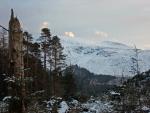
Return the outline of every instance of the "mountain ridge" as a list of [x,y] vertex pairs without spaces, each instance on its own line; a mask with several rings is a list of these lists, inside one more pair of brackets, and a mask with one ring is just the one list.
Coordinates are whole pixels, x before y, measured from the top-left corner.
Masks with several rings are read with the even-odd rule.
[[[67,56],[67,64],[77,65],[84,68],[88,69],[91,72],[97,74],[104,74],[108,75],[121,76],[123,73],[124,75],[125,76],[132,76],[131,70],[132,62],[131,58],[136,56],[135,55],[134,48],[124,44],[118,42],[106,41],[101,42],[99,41],[96,42],[87,40],[80,38],[74,38],[62,37],[60,36],[61,41],[63,46],[64,46],[64,52]],[[150,52],[149,50],[145,50],[139,49],[139,61],[140,71],[142,72],[146,71],[150,69],[150,65],[149,61],[150,57]]]

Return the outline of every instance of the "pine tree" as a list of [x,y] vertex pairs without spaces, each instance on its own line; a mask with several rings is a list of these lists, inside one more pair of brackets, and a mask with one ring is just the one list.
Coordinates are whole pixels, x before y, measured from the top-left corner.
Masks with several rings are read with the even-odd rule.
[[66,67],[65,60],[66,57],[63,53],[63,49],[64,49],[61,44],[60,41],[60,39],[56,36],[54,36],[52,40],[52,44],[51,42],[52,46],[51,44],[52,49],[51,47],[52,51],[52,69],[58,72],[59,73],[63,68],[64,70],[65,65]]
[[40,60],[41,56],[41,55],[40,51],[41,53],[40,48],[40,44],[39,44],[36,42],[32,44],[32,47],[31,52],[33,55],[34,56],[39,60]]
[[[24,38],[24,41],[23,42],[26,49],[25,48],[25,53],[26,61],[24,61],[25,65],[24,63],[25,67],[25,68],[29,68],[29,48],[31,48],[32,42],[33,37],[32,36],[29,32],[25,31],[23,34]],[[25,73],[26,76],[28,77],[29,76],[28,69]]]
[[47,55],[49,47],[49,43],[48,43],[50,39],[51,41],[51,36],[50,29],[46,28],[44,28],[40,31],[42,31],[40,38],[40,42],[42,47],[42,50],[44,54],[44,67],[45,71],[47,67],[46,65],[47,61]]
[[139,51],[140,53],[139,49],[136,48],[136,45],[134,49],[133,48],[134,54],[133,58],[132,56],[131,59],[132,64],[131,67],[131,71],[130,72],[135,75],[139,75],[140,73],[139,60],[140,62],[139,55]]
[[51,44],[51,58],[52,74],[51,78],[52,82],[52,95],[57,95],[62,96],[63,92],[63,88],[61,84],[62,84],[62,72],[61,72],[64,68],[66,66],[65,61],[65,55],[63,53],[63,48],[60,42],[60,39],[56,36],[55,35],[52,39]]

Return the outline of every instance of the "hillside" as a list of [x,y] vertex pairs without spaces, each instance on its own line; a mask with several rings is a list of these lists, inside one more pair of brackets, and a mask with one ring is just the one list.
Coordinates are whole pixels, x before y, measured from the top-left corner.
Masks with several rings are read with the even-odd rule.
[[[74,71],[74,76],[76,83],[75,81],[77,88],[77,89],[80,94],[91,95],[100,95],[105,92],[108,91],[108,90],[113,88],[118,83],[120,79],[117,79],[119,78],[114,76],[108,75],[97,75],[88,71],[87,69],[78,67],[79,66],[76,65],[72,66],[72,67]],[[116,80],[118,82],[112,83],[110,82],[114,81]]]
[[[76,38],[60,37],[61,39],[62,44],[64,47],[64,51],[68,58],[68,64],[78,65],[79,66],[85,68],[91,72],[95,73],[96,74],[100,74],[113,75],[117,76],[122,75],[122,72],[125,75],[132,75],[130,71],[131,71],[131,67],[132,63],[131,58],[135,56],[134,48],[121,43],[108,41],[99,42],[95,43],[91,41],[80,38]],[[150,57],[150,51],[148,50],[143,50],[139,49],[139,63],[140,71],[142,72],[146,71],[150,69],[150,65],[149,61]]]

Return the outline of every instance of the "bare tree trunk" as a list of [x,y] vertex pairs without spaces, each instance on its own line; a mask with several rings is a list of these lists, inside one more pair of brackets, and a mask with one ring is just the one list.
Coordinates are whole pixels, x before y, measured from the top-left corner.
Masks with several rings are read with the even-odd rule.
[[46,51],[44,47],[44,68],[46,71]]
[[[28,41],[29,37],[27,35],[27,69],[29,65],[29,46]],[[28,71],[27,71],[26,75],[27,74],[26,76],[28,76]]]
[[[21,99],[22,104],[21,102],[22,106],[22,113],[26,113],[25,100],[25,94],[26,96],[25,89],[25,82],[22,83],[21,96],[22,96]],[[23,79],[23,81],[24,81],[24,80]]]
[[25,100],[26,95],[25,82],[25,77],[24,70],[25,66],[24,68],[24,62],[23,49],[23,44],[21,47],[21,51],[22,50],[20,54],[21,54],[22,57],[20,58],[22,58],[21,63],[22,67],[21,65],[21,72],[20,70],[21,78],[22,78],[21,81],[21,100],[22,104],[21,102],[22,106],[22,113],[26,113]]

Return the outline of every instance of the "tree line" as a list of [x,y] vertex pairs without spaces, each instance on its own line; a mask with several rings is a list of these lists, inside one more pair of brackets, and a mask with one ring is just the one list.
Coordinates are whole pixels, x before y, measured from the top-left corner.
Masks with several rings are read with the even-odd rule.
[[[35,102],[45,100],[53,96],[60,97],[64,97],[62,98],[66,99],[70,96],[74,96],[76,91],[75,90],[75,83],[73,75],[73,69],[69,68],[65,70],[67,66],[65,62],[66,58],[66,56],[63,52],[63,48],[59,37],[57,36],[52,36],[52,35],[49,28],[42,28],[41,30],[41,34],[38,39],[37,41],[33,41],[33,35],[28,32],[27,31],[23,32],[23,37],[24,41],[23,42],[24,64],[24,70],[25,78],[24,76],[25,86],[25,94],[26,92],[25,101],[25,105],[26,109],[30,106]],[[19,79],[13,78],[10,73],[11,71],[9,67],[9,62],[10,62],[8,58],[9,55],[8,50],[8,35],[4,29],[1,29],[0,32],[0,81],[1,79],[0,86],[0,94],[1,100],[5,97],[7,97],[10,93],[12,97],[17,97],[21,98],[20,96],[22,91],[20,89],[20,82],[23,82]],[[15,98],[13,98],[13,100],[8,102],[10,103],[9,107],[10,113],[13,112],[18,113],[22,113],[22,109],[20,105],[21,105],[19,100]],[[11,89],[15,89],[15,91],[13,90],[8,90]]]

